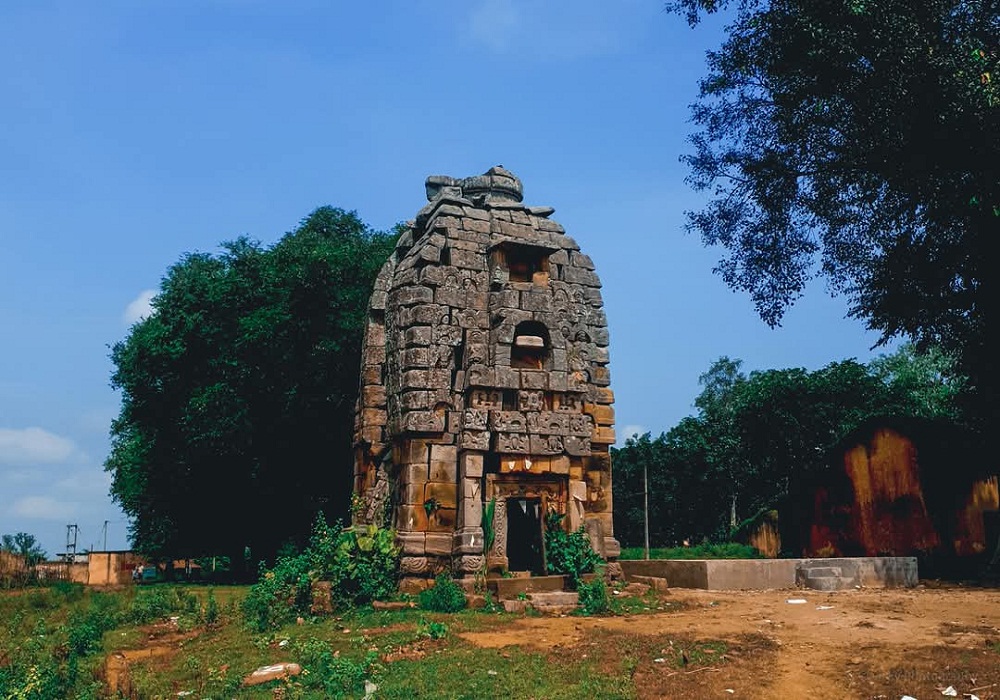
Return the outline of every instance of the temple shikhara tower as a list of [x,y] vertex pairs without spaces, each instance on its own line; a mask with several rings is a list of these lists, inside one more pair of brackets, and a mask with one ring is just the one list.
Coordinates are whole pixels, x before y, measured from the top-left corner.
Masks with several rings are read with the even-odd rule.
[[[355,433],[355,520],[395,526],[402,549],[402,576],[426,579],[446,570],[465,576],[480,570],[487,556],[488,567],[542,573],[545,513],[558,511],[569,530],[585,526],[595,550],[610,561],[614,573],[620,548],[613,536],[610,447],[615,441],[606,318],[594,263],[551,217],[552,207],[523,206],[521,180],[500,166],[464,180],[432,175],[426,181],[427,204],[408,225],[376,280],[365,339]],[[484,553],[483,511],[493,501],[494,544]]]

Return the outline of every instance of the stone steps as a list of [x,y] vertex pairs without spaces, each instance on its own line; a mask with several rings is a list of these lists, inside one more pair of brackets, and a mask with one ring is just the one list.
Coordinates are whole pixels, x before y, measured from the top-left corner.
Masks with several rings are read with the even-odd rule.
[[835,591],[848,589],[853,586],[854,578],[850,576],[844,576],[842,568],[835,566],[817,566],[800,569],[797,573],[798,583],[805,588],[821,591]]

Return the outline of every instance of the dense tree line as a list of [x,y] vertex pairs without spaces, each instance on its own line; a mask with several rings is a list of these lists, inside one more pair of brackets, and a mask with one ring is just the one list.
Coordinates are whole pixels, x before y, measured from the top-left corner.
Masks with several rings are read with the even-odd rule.
[[648,472],[650,539],[655,546],[675,545],[683,541],[727,541],[741,523],[778,504],[793,489],[831,466],[831,452],[842,439],[867,421],[879,418],[914,418],[960,425],[966,420],[959,406],[966,379],[956,374],[952,359],[937,349],[921,353],[909,344],[866,365],[850,360],[833,363],[819,370],[780,369],[742,373],[739,360],[721,357],[699,378],[703,390],[694,401],[698,411],[655,439],[649,433],[628,439],[623,447],[613,451],[615,533],[625,545],[643,544],[643,470]]
[[221,254],[189,253],[169,269],[152,304],[152,314],[132,327],[127,337],[112,348],[113,386],[122,392],[121,412],[112,427],[112,449],[105,466],[113,475],[112,495],[131,518],[130,534],[134,548],[154,557],[183,557],[227,553],[238,568],[248,548],[253,561],[271,558],[284,542],[307,537],[315,514],[322,509],[332,519],[346,515],[352,483],[351,433],[367,304],[375,275],[392,250],[395,235],[371,230],[354,213],[323,206],[270,248],[244,238],[224,244]]
[[693,186],[712,195],[706,207],[689,215],[689,228],[727,251],[717,270],[731,287],[749,292],[762,318],[774,326],[817,272],[851,300],[851,313],[888,338],[899,335],[951,352],[970,381],[966,395],[973,417],[988,427],[996,424],[1000,404],[997,355],[998,249],[995,239],[1000,228],[1000,4],[995,0],[842,0],[678,0],[668,4],[694,24],[705,13],[728,10],[730,20],[722,46],[708,54],[708,67],[694,111],[693,153],[685,157]]

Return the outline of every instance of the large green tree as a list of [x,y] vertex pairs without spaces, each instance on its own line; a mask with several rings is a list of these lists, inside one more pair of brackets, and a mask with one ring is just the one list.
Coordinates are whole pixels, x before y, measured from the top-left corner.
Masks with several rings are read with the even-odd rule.
[[706,243],[727,249],[718,269],[729,286],[749,292],[762,318],[773,326],[818,271],[851,300],[851,313],[887,337],[904,336],[943,347],[959,359],[982,420],[997,419],[997,320],[1000,217],[1000,8],[999,0],[681,0],[669,4],[695,24],[701,15],[727,9],[731,18],[723,45],[708,54],[708,70],[694,108],[693,154],[686,156],[692,185],[712,195],[703,209],[689,214],[689,225]]
[[254,559],[270,558],[284,542],[305,537],[318,509],[335,518],[345,513],[350,492],[352,467],[350,444],[367,302],[376,273],[393,248],[394,236],[369,229],[354,213],[323,206],[270,248],[243,238],[223,245],[222,254],[190,253],[169,269],[152,304],[152,315],[133,326],[126,339],[113,346],[113,386],[122,392],[121,413],[112,426],[112,449],[105,467],[113,474],[112,495],[130,517],[132,544],[143,553],[165,557],[228,553],[237,566],[248,546]]
[[699,378],[703,390],[695,400],[697,412],[654,440],[648,435],[629,439],[622,448],[614,451],[615,532],[626,544],[641,544],[644,470],[648,471],[651,539],[658,544],[673,544],[685,539],[726,539],[741,523],[772,507],[799,487],[808,491],[811,478],[829,468],[831,451],[850,433],[870,419],[915,418],[952,424],[962,421],[959,406],[963,382],[947,355],[935,350],[924,354],[908,344],[865,365],[852,360],[836,362],[812,372],[799,368],[764,370],[743,374],[740,361],[722,356]]

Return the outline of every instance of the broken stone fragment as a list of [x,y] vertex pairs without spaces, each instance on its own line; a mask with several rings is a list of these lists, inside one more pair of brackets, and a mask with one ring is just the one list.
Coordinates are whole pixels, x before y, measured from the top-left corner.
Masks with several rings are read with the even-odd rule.
[[301,666],[296,663],[281,663],[272,665],[260,667],[244,678],[243,683],[244,686],[254,686],[266,683],[271,681],[300,675],[302,671]]

